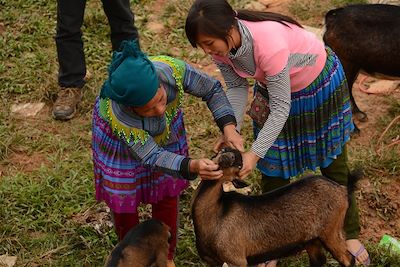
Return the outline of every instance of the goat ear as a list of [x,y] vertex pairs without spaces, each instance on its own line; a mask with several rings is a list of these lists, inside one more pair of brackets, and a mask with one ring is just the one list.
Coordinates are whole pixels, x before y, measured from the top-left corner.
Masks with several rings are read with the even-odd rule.
[[232,182],[235,188],[239,189],[242,188],[249,186],[250,185],[242,180],[234,178],[236,179],[232,180]]

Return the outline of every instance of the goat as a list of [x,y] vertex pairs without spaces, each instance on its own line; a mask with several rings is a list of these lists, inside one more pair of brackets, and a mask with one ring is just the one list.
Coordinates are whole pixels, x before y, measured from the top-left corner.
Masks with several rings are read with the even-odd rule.
[[[326,261],[325,256],[321,249],[322,245],[331,253],[334,258],[344,266],[353,266],[355,259],[346,249],[343,227],[345,215],[348,207],[349,201],[348,195],[353,188],[355,179],[351,182],[349,187],[342,186],[322,176],[314,176],[302,179],[289,185],[262,195],[245,195],[235,192],[223,192],[223,185],[224,181],[232,181],[235,186],[243,186],[244,182],[234,178],[232,173],[237,172],[241,165],[241,153],[231,149],[225,149],[216,157],[216,161],[224,171],[224,177],[218,180],[201,181],[192,201],[192,216],[196,239],[196,247],[201,258],[211,266],[217,265],[221,266],[224,262],[231,266],[247,266],[247,264],[257,264],[270,260],[289,256],[305,248],[309,256],[311,266],[322,266]],[[230,168],[226,162],[232,162]]]
[[[344,69],[350,91],[350,98],[352,105],[354,115],[361,121],[367,121],[367,114],[360,110],[355,101],[352,92],[352,88],[359,71],[365,72],[369,75],[382,78],[396,79],[400,79],[400,6],[380,4],[366,4],[364,5],[352,5],[330,10],[325,16],[325,32],[323,36],[324,41],[337,55],[341,61]],[[355,131],[359,132],[358,127]]]
[[107,259],[105,267],[167,267],[168,256],[169,240],[171,236],[168,226],[162,222],[154,219],[150,219],[139,224],[128,232],[122,241],[119,242]]

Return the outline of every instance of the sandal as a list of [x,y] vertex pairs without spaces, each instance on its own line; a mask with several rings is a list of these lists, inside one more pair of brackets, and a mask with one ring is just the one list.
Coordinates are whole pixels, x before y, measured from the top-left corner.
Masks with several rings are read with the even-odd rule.
[[[353,255],[356,260],[359,255],[360,255],[366,250],[364,246],[362,245],[361,245],[358,251],[354,253],[353,253],[350,251],[349,251],[351,255]],[[361,263],[365,266],[369,266],[371,262],[370,259],[369,255],[368,258],[363,262]]]

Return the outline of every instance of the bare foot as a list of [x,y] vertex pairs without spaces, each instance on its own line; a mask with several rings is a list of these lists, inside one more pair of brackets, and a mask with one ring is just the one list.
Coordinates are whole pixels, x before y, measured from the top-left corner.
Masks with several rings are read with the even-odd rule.
[[370,260],[368,252],[364,247],[361,242],[357,239],[348,239],[350,240],[346,240],[346,243],[348,251],[356,258],[356,264],[363,264],[364,266],[368,266],[370,262]]
[[277,262],[277,260],[273,260],[265,263],[258,264],[257,267],[276,267],[277,265],[278,260]]

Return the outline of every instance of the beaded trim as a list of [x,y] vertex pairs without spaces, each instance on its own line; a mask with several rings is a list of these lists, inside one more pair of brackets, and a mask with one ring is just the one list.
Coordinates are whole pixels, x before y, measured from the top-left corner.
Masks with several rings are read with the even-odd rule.
[[[162,62],[170,66],[173,70],[172,75],[177,85],[178,89],[177,97],[172,102],[167,105],[165,113],[166,123],[165,129],[162,134],[152,137],[157,144],[162,145],[166,144],[170,135],[170,124],[176,115],[178,110],[182,105],[184,93],[183,84],[183,80],[185,69],[185,62],[166,56],[153,56],[155,57],[150,57],[151,61],[155,61]],[[135,145],[139,141],[143,144],[147,141],[149,134],[145,130],[127,126],[118,120],[112,111],[111,103],[111,99],[107,98],[100,98],[100,114],[110,125],[114,133],[120,137],[124,137],[127,142],[133,141]]]

